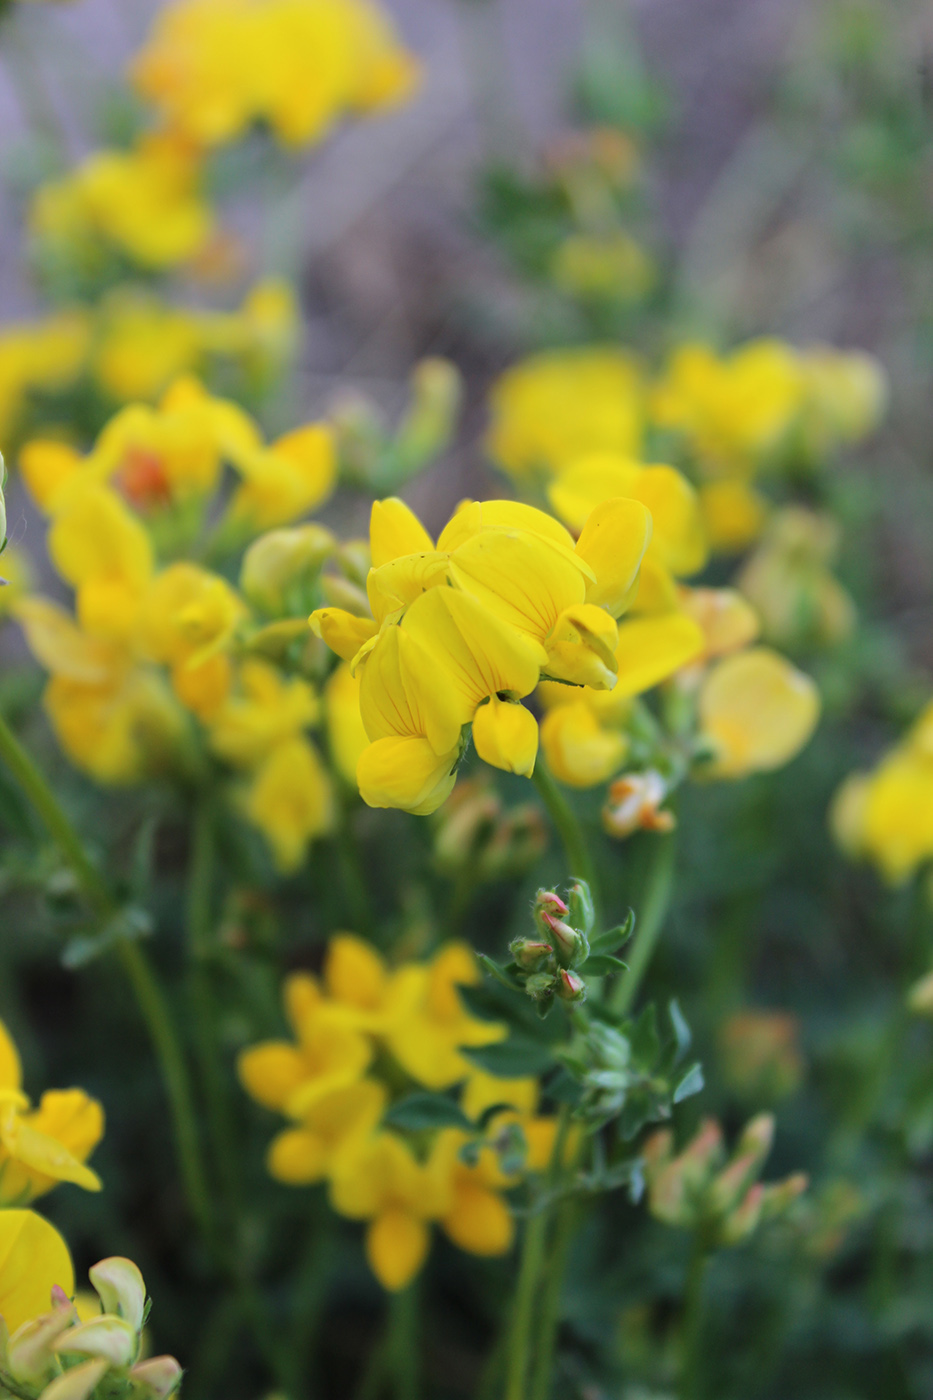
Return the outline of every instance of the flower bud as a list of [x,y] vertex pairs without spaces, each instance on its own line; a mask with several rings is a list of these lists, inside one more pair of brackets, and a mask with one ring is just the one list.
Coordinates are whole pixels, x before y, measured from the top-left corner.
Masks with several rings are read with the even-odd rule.
[[577,879],[571,887],[568,899],[568,922],[582,934],[587,935],[591,933],[595,920],[595,909],[589,885],[586,881]]
[[611,784],[602,815],[604,828],[609,835],[623,839],[640,829],[665,833],[671,831],[676,823],[672,812],[660,808],[667,795],[667,787],[661,775],[655,770],[649,770],[644,773],[634,773],[622,776]]
[[182,1368],[174,1357],[167,1355],[161,1355],[139,1363],[130,1370],[129,1377],[135,1384],[145,1400],[164,1400],[178,1389],[183,1373]]
[[55,1379],[41,1391],[40,1400],[88,1400],[109,1369],[109,1363],[103,1359],[92,1359],[71,1368]]
[[430,357],[422,360],[416,365],[411,378],[412,399],[407,414],[399,426],[395,442],[396,469],[401,479],[419,470],[445,450],[455,430],[463,395],[463,383],[460,373],[451,362],[437,357]]
[[562,920],[546,913],[542,917],[553,947],[562,966],[569,967],[584,960],[588,956],[589,950],[588,942],[584,934],[578,931]]
[[556,993],[562,1000],[572,1003],[581,1002],[585,1000],[587,992],[585,981],[577,974],[567,969],[560,969],[555,989]]
[[[334,538],[328,530],[318,524],[308,524],[295,527],[272,530],[261,536],[248,548],[244,556],[240,576],[240,588],[252,604],[271,614],[308,611],[304,599],[300,596],[303,585],[318,574],[335,547]],[[289,595],[294,595],[294,608],[289,606]]]
[[14,1332],[7,1345],[5,1368],[13,1379],[31,1386],[40,1385],[52,1375],[56,1367],[55,1351],[58,1338],[74,1324],[76,1314],[67,1296],[64,1302],[58,1302],[51,1311],[25,1323]]
[[481,849],[487,842],[501,813],[501,804],[491,787],[468,781],[459,784],[438,816],[438,823],[434,846],[434,853],[439,867],[446,873],[455,873],[472,865]]
[[547,1002],[553,997],[556,986],[556,980],[554,974],[548,971],[539,971],[531,974],[527,977],[525,984],[525,991],[532,999],[538,1002]]
[[734,1245],[749,1237],[760,1223],[765,1188],[759,1182],[749,1188],[740,1203],[721,1222],[718,1233],[719,1242],[724,1245]]
[[561,919],[569,913],[568,906],[554,891],[539,889],[536,895],[533,908],[533,915],[539,931],[544,938],[550,938],[550,932],[544,921],[545,914]]
[[98,1357],[117,1367],[129,1367],[137,1358],[139,1347],[139,1337],[137,1329],[120,1317],[108,1314],[71,1328],[56,1344],[55,1349],[58,1353]]
[[915,1014],[933,1018],[933,971],[926,974],[912,985],[907,996],[908,1009]]
[[322,576],[321,586],[326,602],[331,606],[340,608],[358,617],[369,617],[369,603],[365,593],[359,585],[341,576],[329,573]]
[[101,1261],[89,1270],[89,1278],[100,1299],[105,1314],[113,1314],[123,1319],[137,1332],[142,1328],[145,1312],[146,1290],[141,1272],[131,1260],[120,1257],[112,1257]]
[[551,958],[553,951],[549,943],[528,938],[516,938],[510,945],[510,951],[516,963],[525,971],[534,972],[540,968]]

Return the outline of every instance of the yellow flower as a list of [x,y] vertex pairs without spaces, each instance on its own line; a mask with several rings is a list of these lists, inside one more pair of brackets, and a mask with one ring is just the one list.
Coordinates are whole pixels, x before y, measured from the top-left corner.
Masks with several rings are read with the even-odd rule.
[[640,374],[629,355],[612,348],[597,347],[584,349],[549,351],[534,356],[509,369],[495,384],[490,399],[491,420],[486,447],[494,461],[518,481],[550,476],[570,461],[592,452],[608,451],[630,457],[638,453],[642,442],[644,393]]
[[133,63],[133,78],[140,95],[155,105],[165,124],[204,145],[216,145],[239,138],[255,122],[265,122],[286,144],[304,144],[322,139],[336,120],[354,110],[375,110],[406,98],[416,81],[417,65],[395,39],[389,20],[379,8],[362,0],[178,0],[161,10],[148,41]]
[[850,775],[836,794],[831,811],[831,826],[838,844],[849,856],[870,858],[891,883],[903,883],[933,855],[933,707],[929,704],[903,740],[886,754],[871,773]]
[[472,950],[460,943],[450,943],[441,948],[429,964],[406,964],[395,973],[388,993],[390,1008],[385,1038],[389,1049],[405,1070],[420,1083],[430,1089],[446,1088],[467,1076],[471,1067],[459,1051],[459,1047],[488,1044],[504,1037],[504,1027],[473,1019],[466,1010],[457,992],[457,986],[478,983],[480,976]]
[[70,760],[101,783],[132,783],[168,764],[181,736],[182,717],[161,678],[152,671],[133,664],[125,649],[107,640],[85,634],[59,605],[38,596],[16,599],[12,611],[23,628],[32,653],[52,675],[42,700],[56,736]]
[[[558,1123],[556,1117],[539,1115],[537,1111],[541,1087],[534,1078],[504,1079],[474,1069],[464,1087],[461,1104],[468,1116],[475,1120],[486,1110],[498,1104],[512,1105],[493,1119],[489,1129],[494,1132],[505,1123],[514,1122],[518,1123],[526,1140],[527,1150],[524,1166],[525,1172],[542,1172],[549,1167],[556,1143]],[[579,1140],[579,1129],[575,1127],[567,1133],[564,1148],[565,1160],[571,1160]],[[499,1172],[499,1186],[507,1179]]]
[[776,512],[759,547],[748,560],[738,578],[738,586],[754,606],[761,619],[763,635],[770,641],[787,646],[803,643],[831,646],[851,635],[856,621],[855,603],[830,570],[839,545],[839,528],[831,517],[795,505]]
[[150,659],[174,666],[196,666],[228,643],[238,623],[245,614],[245,607],[232,588],[219,576],[190,562],[180,562],[167,566],[154,580],[146,596],[141,619],[141,642]]
[[805,387],[800,365],[793,351],[779,341],[763,339],[749,342],[721,359],[708,346],[697,343],[684,344],[675,351],[651,398],[651,411],[654,422],[685,434],[703,466],[713,472],[750,473],[792,427],[802,407]]
[[145,268],[164,269],[188,260],[207,242],[212,230],[213,217],[210,208],[198,193],[199,155],[189,144],[175,139],[152,135],[142,138],[136,148],[126,151],[106,150],[93,153],[76,170],[39,188],[29,211],[29,229],[47,255],[68,260],[73,257],[80,267],[96,267],[100,243]]
[[324,423],[314,423],[286,434],[267,448],[240,456],[234,463],[243,480],[232,497],[229,515],[232,522],[243,522],[256,531],[291,523],[325,501],[333,490],[336,479],[336,457],[332,430]]
[[468,1165],[459,1159],[460,1148],[468,1141],[467,1135],[453,1127],[439,1133],[432,1150],[431,1165],[446,1182],[447,1203],[438,1223],[455,1245],[466,1252],[483,1257],[494,1257],[507,1253],[513,1242],[516,1224],[501,1193],[509,1183],[503,1176],[491,1148],[483,1148],[475,1165]]
[[27,1322],[50,1311],[52,1288],[57,1287],[70,1297],[74,1292],[74,1273],[69,1251],[64,1241],[51,1224],[30,1210],[8,1209],[0,1211],[0,1314],[10,1336]]
[[100,1179],[84,1163],[103,1135],[104,1119],[101,1106],[80,1090],[46,1091],[37,1109],[30,1109],[29,1101],[22,1092],[19,1056],[5,1026],[0,1021],[0,1204],[7,1206],[25,1205],[63,1182],[71,1182],[93,1192],[101,1189]]
[[77,381],[84,365],[92,333],[90,316],[83,309],[58,313],[36,323],[7,324],[0,332],[0,450],[8,452],[32,390],[40,390],[55,393],[68,389]]
[[314,747],[302,736],[280,742],[271,750],[254,773],[251,783],[243,798],[243,809],[246,816],[263,833],[270,845],[277,868],[284,873],[292,873],[302,864],[309,842],[333,829],[334,819],[333,791],[330,778]]
[[390,1132],[381,1132],[342,1156],[331,1178],[330,1201],[335,1211],[350,1218],[369,1221],[365,1243],[367,1259],[380,1284],[391,1292],[406,1287],[424,1265],[430,1246],[429,1222],[440,1218],[448,1208],[449,1188],[445,1173],[438,1171],[434,1164],[420,1165],[402,1139]]
[[118,640],[127,640],[136,630],[143,595],[151,577],[153,566],[152,544],[145,528],[112,489],[81,477],[64,488],[47,535],[48,554],[58,573],[76,589],[76,613],[81,626],[89,633]]
[[758,646],[723,658],[713,665],[701,684],[698,704],[701,735],[709,742],[715,754],[707,775],[719,778],[739,778],[753,772],[774,770],[790,761],[810,739],[821,712],[819,694],[813,681],[772,650]]
[[760,536],[767,518],[767,501],[743,479],[728,477],[704,483],[699,489],[699,499],[706,536],[711,550],[716,553],[739,553]]
[[387,1090],[375,1080],[364,1078],[354,1083],[332,1089],[315,1098],[303,1112],[300,1126],[285,1129],[272,1140],[267,1156],[267,1168],[274,1179],[289,1185],[308,1185],[325,1179],[338,1171],[342,1155],[352,1152],[358,1142],[369,1137],[381,1119],[387,1100]]
[[299,678],[286,679],[274,666],[257,659],[246,659],[239,667],[238,690],[229,696],[210,721],[209,739],[212,749],[221,757],[239,767],[254,768],[281,744],[297,737],[319,718],[319,705],[311,685]]
[[454,515],[435,546],[420,523],[400,500],[375,503],[371,523],[372,568],[366,582],[373,620],[331,607],[312,614],[311,626],[361,673],[360,706],[363,724],[372,743],[360,756],[356,775],[363,798],[372,806],[397,806],[423,815],[436,809],[451,792],[463,743],[462,728],[470,723],[479,756],[495,766],[529,775],[537,751],[537,727],[532,716],[517,703],[533,689],[540,675],[607,690],[616,683],[617,616],[630,600],[651,532],[647,507],[632,498],[600,501],[587,516],[578,542],[550,515],[510,501],[468,502]]
[[591,703],[583,699],[555,705],[546,715],[541,725],[541,740],[550,770],[559,781],[574,787],[589,787],[603,783],[621,768],[628,752],[629,744],[625,735],[613,728],[604,726]]
[[875,358],[863,352],[841,352],[828,347],[815,347],[800,356],[805,388],[802,430],[811,452],[822,454],[840,443],[846,444],[859,442],[875,429],[882,419],[887,404],[888,388],[883,368]]
[[268,1041],[244,1050],[238,1058],[238,1074],[243,1087],[260,1104],[301,1123],[313,1105],[332,1093],[360,1081],[372,1060],[372,1049],[366,1037],[350,1027],[338,1024],[329,1013],[316,982],[307,973],[290,976],[285,985],[285,1004],[288,1020],[298,1042]]
[[706,563],[707,545],[696,493],[683,475],[670,466],[662,465],[645,466],[617,454],[602,453],[578,458],[568,463],[548,489],[549,498],[556,512],[571,529],[582,530],[590,514],[602,503],[616,497],[639,501],[650,513],[652,529],[645,560],[680,577],[698,572]]
[[360,711],[360,673],[353,674],[348,663],[344,661],[332,674],[324,687],[324,703],[330,754],[337,769],[346,782],[356,787],[358,761],[369,742]]

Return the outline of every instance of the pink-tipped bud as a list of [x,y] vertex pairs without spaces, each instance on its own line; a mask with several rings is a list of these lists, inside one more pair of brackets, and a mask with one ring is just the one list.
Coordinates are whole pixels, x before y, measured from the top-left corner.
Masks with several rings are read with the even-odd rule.
[[539,889],[535,898],[533,909],[533,915],[539,931],[544,937],[548,937],[548,930],[544,921],[546,916],[561,919],[568,914],[568,905],[553,891]]
[[577,974],[567,969],[561,969],[555,988],[557,995],[563,1000],[573,1003],[585,1001],[586,993],[586,985],[584,980]]
[[560,962],[564,967],[568,967],[575,961],[582,950],[583,940],[581,935],[567,923],[549,913],[543,913],[542,919],[549,938]]
[[550,942],[528,938],[517,938],[510,945],[510,950],[516,963],[526,972],[535,972],[552,957],[553,951]]

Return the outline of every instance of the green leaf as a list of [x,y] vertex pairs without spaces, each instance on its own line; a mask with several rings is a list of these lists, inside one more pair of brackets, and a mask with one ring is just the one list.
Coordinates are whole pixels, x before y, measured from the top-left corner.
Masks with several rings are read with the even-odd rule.
[[634,931],[635,925],[635,916],[634,911],[630,909],[625,920],[621,925],[600,934],[590,940],[591,953],[612,953],[629,941]]
[[687,1071],[675,1087],[672,1096],[672,1103],[677,1104],[683,1100],[699,1092],[704,1088],[705,1082],[701,1064],[697,1061]]
[[590,956],[580,969],[585,975],[600,976],[605,976],[617,971],[627,969],[627,964],[616,957],[606,954],[598,954]]
[[460,1053],[472,1063],[493,1076],[504,1078],[517,1078],[537,1076],[553,1067],[554,1061],[552,1054],[545,1046],[525,1037],[514,1036],[502,1042],[485,1046],[471,1047],[460,1047]]
[[385,1122],[390,1126],[412,1131],[450,1127],[456,1127],[472,1133],[474,1125],[459,1106],[448,1095],[425,1092],[416,1092],[393,1104],[385,1116]]
[[680,1059],[689,1048],[692,1041],[692,1033],[689,1026],[684,1017],[676,997],[669,1002],[668,1011],[674,1034],[676,1045],[676,1059]]
[[521,991],[521,986],[502,967],[486,954],[479,952],[476,956],[478,961],[485,972],[503,986],[510,990]]
[[505,1101],[501,1101],[493,1104],[484,1109],[476,1121],[475,1127],[481,1132],[485,1131],[493,1119],[499,1114],[503,1112],[515,1112],[515,1105]]
[[656,1006],[650,1002],[644,1009],[635,1024],[630,1036],[632,1059],[641,1069],[649,1071],[655,1066],[661,1047],[657,1024]]

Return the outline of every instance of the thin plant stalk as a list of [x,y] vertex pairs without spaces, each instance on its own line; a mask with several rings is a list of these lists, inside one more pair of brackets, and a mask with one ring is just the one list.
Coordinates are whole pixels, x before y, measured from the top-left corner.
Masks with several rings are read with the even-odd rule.
[[[211,1198],[201,1157],[197,1121],[189,1074],[177,1030],[164,994],[150,962],[138,943],[123,936],[115,939],[115,953],[133,989],[155,1052],[171,1112],[179,1168],[190,1210],[206,1240],[213,1234]],[[0,758],[13,774],[71,868],[86,899],[102,925],[117,917],[120,909],[105,880],[88,855],[79,836],[58,801],[52,789],[2,715],[0,719]]]
[[558,1330],[561,1295],[571,1246],[580,1224],[581,1206],[579,1201],[572,1199],[563,1202],[558,1211],[551,1256],[541,1300],[538,1338],[535,1352],[530,1390],[530,1400],[547,1400],[550,1393]]
[[[562,1105],[544,1187],[537,1200],[537,1207],[526,1221],[514,1304],[506,1349],[507,1358],[505,1400],[525,1400],[533,1393],[528,1389],[530,1365],[536,1354],[533,1343],[536,1321],[540,1314],[540,1294],[546,1258],[547,1241],[553,1214],[553,1195],[561,1173],[570,1120],[568,1105]],[[550,1372],[548,1368],[543,1384],[549,1385]]]
[[389,1303],[388,1333],[387,1337],[390,1367],[396,1400],[419,1400],[421,1391],[419,1318],[419,1301],[417,1283],[412,1283],[405,1288],[390,1294]]
[[681,1354],[680,1400],[702,1400],[702,1354],[701,1343],[704,1282],[709,1255],[706,1238],[702,1229],[694,1232],[685,1285],[682,1343]]
[[540,753],[533,772],[533,782],[563,845],[572,877],[583,879],[589,884],[595,903],[597,899],[595,866],[584,833],[576,816],[557,784]]
[[625,953],[628,968],[621,975],[610,997],[610,1007],[615,1014],[623,1015],[630,1011],[647,970],[668,912],[673,885],[676,851],[676,839],[673,834],[655,838],[657,842],[635,931],[635,938]]

